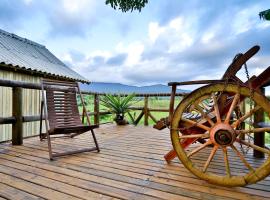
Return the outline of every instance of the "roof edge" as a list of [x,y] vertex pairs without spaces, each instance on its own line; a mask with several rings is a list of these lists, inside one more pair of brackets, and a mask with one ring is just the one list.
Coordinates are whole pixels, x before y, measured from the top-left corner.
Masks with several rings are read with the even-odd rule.
[[33,41],[19,36],[13,33],[10,33],[4,30],[0,29],[0,33],[8,36],[19,40],[32,45],[34,46],[43,47],[41,48],[46,48],[46,46],[44,45],[42,45],[38,43]]
[[89,84],[92,82],[86,79],[77,79],[65,76],[57,75],[41,71],[33,70],[25,68],[23,68],[17,65],[18,66],[15,66],[11,64],[7,64],[2,62],[1,64],[0,62],[0,67],[2,67],[7,68],[3,70],[6,70],[8,70],[7,69],[19,72],[21,72],[32,75],[37,75],[41,77],[53,78],[65,80],[75,81],[83,83]]

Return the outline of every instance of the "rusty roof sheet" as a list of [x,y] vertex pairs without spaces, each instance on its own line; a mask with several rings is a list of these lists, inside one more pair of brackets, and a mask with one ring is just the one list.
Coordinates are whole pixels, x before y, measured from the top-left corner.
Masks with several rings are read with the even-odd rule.
[[44,46],[32,41],[7,32],[0,29],[0,63],[7,65],[12,65],[13,67],[31,71],[54,77],[59,77],[65,79],[75,80],[77,81],[89,83],[89,80],[88,80],[76,72],[71,69],[62,62],[55,56]]

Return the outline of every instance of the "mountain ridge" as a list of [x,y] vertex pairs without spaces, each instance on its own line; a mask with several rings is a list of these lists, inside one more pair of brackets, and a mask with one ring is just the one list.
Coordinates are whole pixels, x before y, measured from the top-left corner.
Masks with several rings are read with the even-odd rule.
[[[99,93],[122,94],[128,94],[132,93],[141,94],[152,94],[167,93],[171,93],[171,87],[161,84],[157,84],[146,86],[134,86],[118,83],[95,82],[94,82],[90,83],[92,84],[81,84],[80,86],[82,91],[87,91]],[[187,93],[190,91],[181,89],[177,89],[177,93]]]

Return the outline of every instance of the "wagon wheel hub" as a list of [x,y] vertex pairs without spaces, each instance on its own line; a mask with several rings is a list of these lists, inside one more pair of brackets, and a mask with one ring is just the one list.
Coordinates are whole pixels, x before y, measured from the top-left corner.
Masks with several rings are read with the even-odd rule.
[[231,144],[233,138],[231,133],[225,130],[218,130],[220,131],[216,132],[214,138],[215,136],[215,140],[218,144],[223,145],[227,145]]
[[213,143],[219,145],[224,146],[228,146],[232,144],[235,140],[236,136],[236,134],[234,130],[230,125],[223,123],[218,123],[220,124],[216,124],[211,130],[210,133],[210,137]]

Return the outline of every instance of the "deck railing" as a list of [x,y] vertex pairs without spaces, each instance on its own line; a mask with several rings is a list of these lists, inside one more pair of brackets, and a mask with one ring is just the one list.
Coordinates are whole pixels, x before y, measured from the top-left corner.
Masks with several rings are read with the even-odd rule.
[[[12,124],[12,144],[17,145],[21,145],[23,142],[23,123],[28,122],[35,122],[40,120],[40,115],[23,115],[22,109],[23,105],[22,100],[23,102],[23,97],[22,93],[23,89],[28,89],[41,90],[41,84],[37,83],[31,83],[19,81],[8,80],[0,79],[0,86],[5,87],[12,87],[12,116],[4,117],[0,115],[0,125],[7,124]],[[132,107],[131,109],[135,111],[141,111],[137,118],[134,121],[135,126],[141,121],[144,115],[144,124],[146,127],[149,123],[149,118],[156,122],[157,120],[151,112],[169,112],[169,109],[153,108],[149,108],[149,97],[168,97],[171,95],[168,93],[161,93],[159,94],[135,94],[136,97],[144,98],[144,107]],[[82,95],[94,95],[94,101],[93,103],[94,107],[93,112],[88,112],[88,114],[94,118],[94,124],[100,124],[100,117],[103,115],[113,114],[108,111],[100,111],[100,96],[105,95],[105,93],[95,93],[86,91],[82,91]],[[182,96],[186,95],[186,93],[178,93],[177,96]],[[38,134],[32,134],[29,136],[34,136]],[[119,94],[122,95],[128,95],[126,94]],[[119,95],[118,93],[114,95]]]
[[[155,123],[160,119],[156,119],[152,113],[153,112],[165,112],[169,113],[169,106],[168,104],[168,108],[154,108],[149,105],[149,98],[154,97],[168,97],[168,100],[171,95],[170,93],[160,93],[156,94],[135,94],[135,97],[139,98],[144,102],[143,106],[137,107],[139,106],[134,106],[130,107],[130,110],[135,111],[140,111],[140,114],[135,118],[133,124],[137,126],[142,119],[144,120],[144,125],[147,126],[149,125],[149,119],[152,119]],[[94,97],[94,102],[93,100],[94,108],[94,112],[88,112],[89,116],[94,116],[94,123],[97,124],[102,124],[100,121],[100,117],[104,115],[111,115],[112,113],[108,110],[100,110],[100,97],[101,97],[106,94],[105,93],[101,93],[89,92],[83,91],[82,93],[86,95],[93,95]],[[176,96],[181,97],[183,97],[189,93],[177,93]],[[128,94],[113,94],[116,95],[125,96]]]

